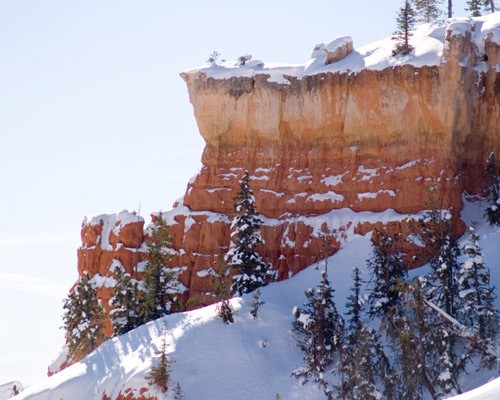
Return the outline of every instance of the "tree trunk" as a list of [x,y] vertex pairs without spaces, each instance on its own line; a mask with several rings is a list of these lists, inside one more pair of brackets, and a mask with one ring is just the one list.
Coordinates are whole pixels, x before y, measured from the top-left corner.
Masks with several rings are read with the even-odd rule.
[[452,0],[448,0],[448,18],[452,18],[453,14],[453,10],[452,9],[453,7]]

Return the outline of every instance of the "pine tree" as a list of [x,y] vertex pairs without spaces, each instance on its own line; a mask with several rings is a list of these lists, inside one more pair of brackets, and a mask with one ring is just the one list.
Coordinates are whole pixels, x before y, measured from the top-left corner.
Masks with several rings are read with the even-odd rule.
[[461,301],[459,295],[459,285],[456,279],[456,275],[459,269],[458,259],[460,255],[460,251],[456,240],[452,235],[452,231],[451,218],[446,217],[441,221],[433,239],[433,245],[435,249],[435,254],[431,260],[430,265],[432,270],[428,278],[427,298],[434,304],[445,311],[446,313],[455,318],[459,317],[458,313],[461,305]]
[[466,2],[467,6],[466,10],[471,12],[472,17],[477,17],[482,15],[482,8],[484,1],[485,0],[469,0]]
[[492,13],[493,13],[498,10],[495,4],[495,1],[493,0],[484,0],[484,5],[485,7],[489,7],[489,11]]
[[429,23],[437,20],[441,13],[439,6],[442,0],[414,0],[415,12],[419,17],[419,21]]
[[162,341],[160,349],[157,353],[158,361],[157,365],[153,366],[145,377],[151,385],[154,385],[160,389],[164,393],[168,391],[168,385],[171,373],[171,368],[173,363],[167,355],[167,346],[168,348],[166,337],[167,332],[167,328],[166,323],[163,328],[163,334]]
[[399,289],[399,285],[407,278],[407,273],[402,258],[402,254],[398,250],[396,244],[398,237],[397,235],[390,235],[383,230],[373,232],[372,239],[372,255],[368,262],[368,266],[372,274],[373,284],[369,296],[369,312],[371,316],[375,316],[380,317],[384,328],[389,334],[395,328],[394,321],[398,309],[398,305],[401,301],[401,295]]
[[[431,272],[427,277],[423,288],[425,299],[452,317],[463,323],[462,313],[463,301],[460,296],[460,286],[457,276],[460,267],[458,261],[460,250],[457,242],[453,235],[453,230],[451,222],[451,215],[434,209],[427,219],[427,224],[424,230],[425,241],[430,244],[434,255],[430,262]],[[443,337],[438,341],[439,345],[438,352],[441,357],[441,362],[443,371],[438,380],[441,395],[451,394],[459,390],[458,383],[460,374],[464,372],[469,357],[463,350],[466,343],[457,330],[444,327],[445,331],[439,332]]]
[[449,345],[447,338],[453,334],[453,329],[441,320],[441,316],[428,306],[426,302],[426,280],[423,276],[415,280],[403,282],[399,288],[405,301],[400,304],[401,309],[399,315],[398,334],[392,344],[400,375],[399,391],[402,398],[423,399],[424,389],[428,392],[431,398],[439,398],[457,393],[459,389],[457,372],[454,362],[455,358]]
[[231,294],[231,284],[229,278],[229,268],[225,260],[221,258],[218,272],[214,268],[212,273],[214,277],[213,282],[213,289],[215,297],[218,302],[217,309],[218,315],[226,325],[234,322],[234,311],[229,301]]
[[131,275],[125,272],[122,267],[118,266],[114,269],[114,277],[116,281],[116,285],[113,291],[113,296],[110,300],[110,305],[115,308],[109,313],[114,327],[114,335],[121,335],[128,332],[144,323],[144,317],[141,313],[141,304],[138,297],[139,293],[138,285],[138,281],[132,278]]
[[168,232],[167,226],[160,212],[152,227],[151,239],[147,241],[147,251],[146,256],[147,262],[144,270],[144,274],[140,289],[141,291],[141,302],[143,309],[142,313],[144,318],[144,323],[162,317],[171,312],[172,307],[176,300],[175,295],[178,283],[176,274],[164,266],[171,260],[170,251],[172,244],[172,239]]
[[478,242],[479,238],[472,227],[470,229],[469,243],[464,248],[464,252],[467,258],[459,271],[457,275],[457,280],[460,285],[460,291],[459,295],[464,302],[461,312],[463,313],[461,320],[464,324],[472,329],[478,342],[473,350],[474,353],[479,353],[482,366],[491,369],[495,367],[496,359],[494,355],[499,328],[499,316],[498,311],[495,306],[495,300],[494,287],[490,283],[490,272],[488,267],[484,264],[481,249]]
[[487,160],[486,171],[486,182],[487,180],[486,197],[490,205],[486,209],[486,215],[491,226],[492,225],[500,225],[500,178],[497,163],[495,158],[494,153],[490,153],[490,154]]
[[[361,295],[361,281],[359,269],[353,268],[353,286],[346,306],[348,319],[341,352],[342,358],[340,365],[341,382],[338,389],[339,398],[350,400],[377,400],[381,398],[393,399],[392,387],[394,375],[376,332],[362,321],[365,303]],[[378,387],[379,383],[384,386],[381,392]]]
[[265,285],[274,279],[275,275],[271,265],[264,262],[260,257],[256,251],[257,246],[263,243],[259,230],[262,222],[258,215],[255,205],[255,199],[252,191],[249,185],[249,174],[246,170],[240,183],[241,189],[236,198],[235,210],[237,214],[233,220],[231,225],[232,235],[231,233],[232,240],[230,248],[225,258],[231,268],[235,269],[236,273],[233,277],[233,284],[232,289],[240,295],[251,292],[257,288]]
[[253,292],[252,297],[253,299],[250,305],[251,306],[250,313],[255,320],[256,318],[257,320],[260,307],[265,304],[265,302],[260,300],[261,293],[259,287],[257,290]]
[[397,30],[395,33],[395,38],[398,42],[393,50],[393,55],[405,55],[409,54],[413,51],[413,47],[409,44],[409,40],[412,35],[411,31],[415,24],[416,19],[415,18],[416,14],[412,4],[412,0],[405,0],[404,5],[400,10],[397,16],[396,23],[397,21]]
[[66,339],[71,359],[75,361],[79,360],[92,351],[105,340],[106,336],[104,330],[105,312],[98,299],[96,291],[92,284],[90,276],[88,272],[84,272],[64,303],[63,307],[64,311],[63,318]]
[[311,379],[323,389],[328,399],[333,399],[332,389],[325,375],[334,362],[334,358],[339,352],[341,348],[344,329],[344,320],[338,313],[333,298],[333,290],[330,285],[326,270],[322,274],[322,280],[316,289],[308,289],[305,293],[307,300],[303,308],[295,307],[293,311],[294,320],[292,324],[292,329],[296,337],[297,344],[304,354],[304,361],[307,367],[296,370],[291,374],[304,383]]
[[185,397],[182,389],[178,381],[177,383],[173,389],[174,396],[174,400],[185,400]]

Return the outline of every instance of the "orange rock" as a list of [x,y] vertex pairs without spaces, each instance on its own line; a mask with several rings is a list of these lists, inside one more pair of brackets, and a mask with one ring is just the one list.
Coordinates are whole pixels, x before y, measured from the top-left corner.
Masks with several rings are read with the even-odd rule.
[[[364,234],[385,224],[409,237],[414,226],[400,217],[388,217],[391,209],[403,215],[420,212],[432,207],[451,209],[456,234],[465,230],[458,214],[462,206],[462,192],[478,193],[482,187],[485,157],[492,151],[500,155],[500,75],[496,66],[500,64],[500,45],[486,41],[485,53],[480,55],[468,37],[450,36],[444,51],[445,62],[438,66],[416,68],[410,65],[376,71],[364,70],[356,74],[325,73],[299,78],[287,77],[289,84],[269,83],[266,75],[216,80],[200,72],[183,73],[200,132],[206,143],[202,158],[203,167],[193,181],[189,183],[183,201],[167,214],[175,252],[170,267],[185,267],[179,280],[188,288],[182,299],[192,305],[205,304],[211,300],[212,281],[203,271],[217,264],[229,245],[234,200],[244,169],[249,171],[258,211],[263,215],[262,235],[267,245],[259,250],[265,260],[272,263],[280,279],[284,279],[337,250],[348,233]],[[143,221],[134,222],[134,216],[117,214],[84,224],[82,228],[82,246],[78,251],[78,270],[108,276],[115,259],[130,273],[144,257]],[[379,223],[363,215],[366,211],[386,213]],[[473,66],[483,59],[487,64],[486,72],[480,76]],[[410,258],[420,249],[401,243]],[[109,288],[100,292],[105,301],[109,296]],[[120,217],[128,220],[124,226],[116,225]],[[422,255],[416,264],[424,262],[429,256]],[[324,245],[323,235],[328,237],[328,246]]]

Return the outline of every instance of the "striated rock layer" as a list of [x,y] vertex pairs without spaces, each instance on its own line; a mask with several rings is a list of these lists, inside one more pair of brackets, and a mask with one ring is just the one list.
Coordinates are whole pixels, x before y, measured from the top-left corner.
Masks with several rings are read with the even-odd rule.
[[[351,233],[364,234],[376,227],[388,225],[409,235],[408,218],[432,207],[449,209],[453,216],[457,234],[464,230],[458,215],[461,208],[463,191],[479,194],[482,188],[484,161],[490,151],[500,154],[500,47],[493,34],[487,35],[479,46],[474,40],[475,24],[467,23],[465,29],[448,28],[444,41],[441,62],[436,65],[417,67],[409,64],[380,70],[363,69],[357,72],[335,70],[302,76],[284,75],[283,82],[274,82],[264,68],[248,76],[219,77],[205,70],[195,70],[183,73],[200,132],[206,143],[200,173],[189,183],[183,201],[164,215],[174,239],[175,254],[171,266],[182,268],[183,297],[188,307],[211,303],[211,278],[207,269],[217,263],[221,253],[227,251],[235,193],[244,170],[249,170],[258,211],[263,215],[262,233],[266,244],[260,254],[279,271],[279,279],[283,279],[338,249]],[[103,278],[111,275],[110,270],[118,261],[128,271],[139,275],[145,249],[142,219],[124,213],[116,216],[100,216],[82,226],[82,246],[78,251],[79,271],[87,270]],[[112,285],[99,280],[101,297],[107,301]]]

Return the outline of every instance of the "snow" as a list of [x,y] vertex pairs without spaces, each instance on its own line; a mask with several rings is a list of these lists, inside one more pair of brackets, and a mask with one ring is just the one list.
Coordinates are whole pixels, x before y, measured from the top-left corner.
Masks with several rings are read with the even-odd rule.
[[340,37],[336,38],[325,45],[324,44],[324,49],[329,52],[335,52],[336,50],[349,43],[352,42],[352,38],[349,36],[342,36],[344,37]]
[[101,274],[97,273],[90,279],[90,283],[94,289],[105,287],[106,288],[112,288],[116,286],[116,281],[113,277],[107,276],[102,276]]
[[256,75],[268,75],[267,81],[282,84],[290,84],[289,77],[301,78],[321,73],[359,73],[362,69],[375,70],[381,70],[403,65],[411,65],[416,67],[429,66],[436,66],[447,61],[442,58],[444,48],[448,46],[449,42],[445,40],[447,32],[450,36],[463,36],[469,33],[481,53],[484,49],[484,42],[487,38],[496,43],[500,43],[500,12],[476,18],[455,18],[439,23],[419,25],[414,31],[409,43],[416,49],[413,53],[406,56],[392,56],[395,41],[390,37],[375,42],[356,49],[350,54],[340,61],[325,65],[326,49],[332,51],[347,42],[350,38],[346,36],[338,38],[326,44],[322,43],[316,45],[310,59],[302,65],[288,65],[257,62],[250,62],[243,66],[238,66],[233,62],[222,62],[217,65],[198,67],[184,72],[186,73],[204,73],[206,77],[222,80],[234,77],[252,77]]
[[24,389],[21,383],[17,381],[13,381],[6,383],[0,384],[0,400],[5,400],[10,399],[13,395],[14,387],[20,392]]
[[[193,400],[213,399],[230,400],[238,392],[238,400],[264,399],[279,393],[283,399],[297,400],[302,399],[316,400],[325,399],[322,391],[309,384],[302,386],[290,375],[294,370],[303,367],[302,355],[290,333],[294,307],[301,306],[305,300],[304,292],[309,288],[317,286],[324,265],[322,261],[284,281],[261,288],[261,299],[266,302],[261,309],[259,319],[255,320],[249,313],[252,298],[251,294],[232,299],[231,304],[236,312],[235,323],[227,326],[217,317],[217,305],[188,312],[175,314],[148,324],[105,343],[83,360],[57,374],[26,389],[16,399],[44,400],[57,399],[86,400],[101,400],[104,392],[115,400],[119,391],[129,388],[136,392],[146,384],[144,378],[161,343],[163,323],[167,322],[168,330],[167,340],[169,356],[175,361],[171,378],[173,385],[179,382],[187,398]],[[353,221],[342,249],[327,260],[330,280],[335,291],[335,300],[340,313],[345,313],[344,305],[349,294],[352,267],[359,267],[363,278],[367,277],[366,261],[371,251],[369,236],[363,237],[353,233],[352,226],[361,221],[384,221],[407,218],[392,211],[381,213],[355,213],[347,208],[316,217],[300,218],[315,226],[325,222],[331,227]],[[500,270],[498,264],[500,229],[489,227],[484,220],[485,203],[466,203],[462,216],[468,226],[473,226],[480,237],[480,245],[484,251],[485,263],[491,267],[492,283],[500,287]],[[500,379],[492,373],[479,373],[471,369],[466,377],[465,390],[479,386],[493,378],[498,378],[470,392],[451,398],[455,400],[496,400],[500,391]],[[412,275],[425,272],[426,268],[411,271]],[[158,399],[172,400],[172,395],[167,395]],[[210,270],[201,270],[200,274],[208,274]],[[468,243],[465,237],[462,244]]]
[[395,168],[397,172],[414,166],[415,165],[421,161],[419,160],[413,160]]
[[377,197],[381,194],[386,194],[392,197],[395,197],[395,193],[393,190],[389,190],[385,189],[377,192],[368,192],[358,193],[358,199],[360,200],[367,199],[365,198],[373,199]]
[[330,191],[326,193],[320,193],[314,194],[308,197],[306,201],[322,201],[341,202],[344,200],[344,196],[337,193],[333,191]]
[[103,214],[93,217],[89,221],[86,217],[82,224],[84,225],[97,226],[102,225],[102,232],[100,236],[100,246],[103,250],[112,251],[114,247],[110,244],[109,240],[111,232],[118,237],[122,228],[131,223],[144,222],[144,219],[134,211],[130,213],[128,210],[124,210],[118,213]]
[[466,393],[456,396],[450,398],[447,400],[497,400],[499,396],[500,392],[500,377],[489,382],[484,385]]
[[333,175],[324,177],[321,181],[323,183],[327,186],[335,186],[341,183],[342,183],[342,179],[343,177],[347,172],[346,173],[338,175]]

